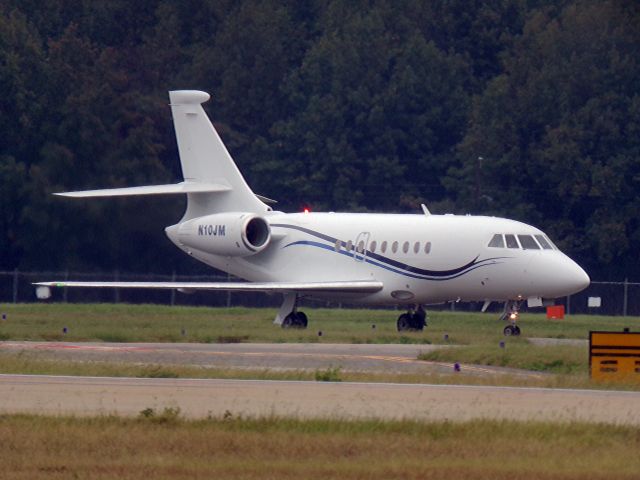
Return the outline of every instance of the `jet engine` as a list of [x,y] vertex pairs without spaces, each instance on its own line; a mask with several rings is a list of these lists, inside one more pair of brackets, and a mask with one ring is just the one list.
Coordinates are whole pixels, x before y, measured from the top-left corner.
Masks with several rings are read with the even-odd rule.
[[178,231],[178,239],[179,243],[190,248],[215,255],[226,256],[249,256],[258,253],[267,247],[271,239],[270,227],[265,219],[255,214],[238,212],[240,213],[226,213],[214,214],[196,218],[180,224]]

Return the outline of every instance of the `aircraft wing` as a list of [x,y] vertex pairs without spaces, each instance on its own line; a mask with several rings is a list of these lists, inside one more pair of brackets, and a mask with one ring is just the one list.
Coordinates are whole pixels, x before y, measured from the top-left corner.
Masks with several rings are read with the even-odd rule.
[[158,289],[175,289],[187,291],[250,291],[273,292],[300,292],[304,293],[325,292],[372,293],[383,289],[383,283],[378,281],[357,280],[355,281],[316,282],[181,282],[96,282],[66,281],[38,282],[33,285],[41,287],[56,287],[63,288],[67,287],[106,288]]

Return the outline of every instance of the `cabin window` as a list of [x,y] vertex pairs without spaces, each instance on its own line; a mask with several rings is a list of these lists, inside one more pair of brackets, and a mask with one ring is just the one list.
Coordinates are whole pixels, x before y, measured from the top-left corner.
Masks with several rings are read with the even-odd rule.
[[543,235],[535,235],[535,237],[538,242],[543,249],[548,250],[552,250],[553,248],[549,242],[547,241]]
[[508,248],[514,249],[518,249],[519,245],[516,239],[515,235],[510,234],[506,234],[505,237],[506,244]]
[[357,246],[356,251],[361,254],[364,253],[364,241],[362,240],[361,239]]
[[407,241],[405,241],[403,245],[403,253],[408,253],[409,249],[409,242]]
[[396,241],[394,241],[391,248],[393,253],[396,253],[398,250],[398,242]]
[[349,253],[353,248],[353,244],[351,240],[349,240],[346,245],[346,249]]
[[383,241],[381,245],[381,252],[384,253],[386,252],[387,248],[387,241]]
[[340,240],[336,240],[335,245],[335,251],[338,252],[340,251],[341,243],[341,241]]
[[504,243],[504,239],[502,234],[495,234],[491,240],[488,245],[489,247],[498,248],[504,248],[505,244]]
[[425,245],[425,249],[424,247],[425,254],[429,254],[431,250],[431,242],[426,242]]
[[373,253],[375,252],[377,245],[377,243],[374,239],[369,245],[369,250]]
[[518,235],[518,239],[519,239],[523,249],[528,250],[528,249],[535,250],[539,250],[541,246],[539,246],[531,235]]
[[418,253],[420,249],[420,244],[419,242],[415,242],[414,247],[414,253]]

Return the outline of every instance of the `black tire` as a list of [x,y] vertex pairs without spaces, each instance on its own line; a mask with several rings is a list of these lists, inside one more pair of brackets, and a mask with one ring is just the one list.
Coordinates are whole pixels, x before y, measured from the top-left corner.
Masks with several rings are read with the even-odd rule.
[[504,328],[503,333],[506,336],[510,336],[515,335],[514,327],[512,325],[508,325]]
[[305,313],[303,312],[297,312],[295,316],[295,325],[297,328],[306,329],[308,325],[308,319]]
[[400,332],[407,331],[412,329],[412,320],[410,315],[406,313],[399,316],[397,322],[397,328],[398,332]]
[[423,309],[417,309],[413,316],[413,320],[414,328],[421,331],[427,326],[427,314],[425,310]]
[[412,329],[417,331],[421,331],[424,329],[425,325],[425,320],[419,315],[415,314],[411,316],[411,327]]
[[516,325],[514,325],[513,328],[513,335],[516,336],[520,336],[521,332],[520,328]]
[[295,326],[295,314],[292,312],[284,318],[283,322],[281,326],[283,329],[287,329],[292,328]]

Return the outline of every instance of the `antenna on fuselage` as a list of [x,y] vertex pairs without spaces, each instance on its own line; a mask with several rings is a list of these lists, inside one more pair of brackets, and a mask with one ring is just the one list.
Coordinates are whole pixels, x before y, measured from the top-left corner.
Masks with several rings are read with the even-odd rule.
[[423,212],[426,216],[430,216],[431,214],[427,207],[423,202],[421,205],[421,207]]

